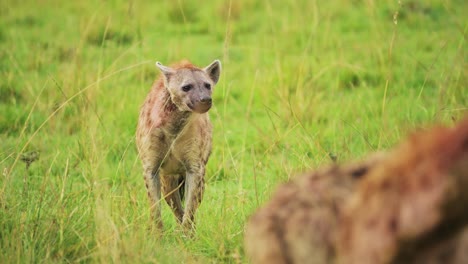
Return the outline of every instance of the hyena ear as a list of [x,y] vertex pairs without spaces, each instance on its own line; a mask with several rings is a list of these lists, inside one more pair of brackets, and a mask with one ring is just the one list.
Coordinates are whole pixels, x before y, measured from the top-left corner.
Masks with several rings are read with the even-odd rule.
[[166,82],[168,82],[170,77],[175,73],[175,70],[169,67],[162,65],[159,61],[157,62],[156,63],[156,67],[158,67],[163,74]]
[[211,79],[215,84],[218,82],[221,70],[221,63],[219,60],[215,60],[209,65],[203,69],[209,76]]

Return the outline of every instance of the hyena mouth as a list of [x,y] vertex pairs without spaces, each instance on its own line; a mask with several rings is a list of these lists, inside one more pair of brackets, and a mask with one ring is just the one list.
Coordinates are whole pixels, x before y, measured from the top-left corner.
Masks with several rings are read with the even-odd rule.
[[188,107],[193,111],[202,114],[202,113],[206,113],[210,109],[212,105],[211,101],[209,102],[198,102],[194,104],[188,104]]

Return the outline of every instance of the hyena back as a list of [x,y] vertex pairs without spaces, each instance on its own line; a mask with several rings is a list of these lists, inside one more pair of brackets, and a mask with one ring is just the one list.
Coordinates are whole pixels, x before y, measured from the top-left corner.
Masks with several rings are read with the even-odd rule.
[[[179,223],[186,229],[193,228],[195,212],[203,197],[205,167],[211,152],[212,136],[212,128],[207,111],[211,108],[212,102],[211,93],[219,78],[222,64],[217,60],[204,68],[199,68],[186,61],[180,63],[171,67],[156,63],[162,74],[155,82],[141,109],[137,128],[136,141],[140,158],[142,162],[146,186],[150,202],[152,215],[158,227],[162,227],[160,199],[161,201],[161,193],[175,215]],[[181,206],[185,195],[185,206]]]

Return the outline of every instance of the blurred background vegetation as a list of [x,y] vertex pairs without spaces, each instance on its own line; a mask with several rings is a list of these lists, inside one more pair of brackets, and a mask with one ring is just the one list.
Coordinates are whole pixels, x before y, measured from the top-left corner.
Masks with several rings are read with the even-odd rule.
[[[464,117],[468,105],[466,40],[468,4],[463,0],[412,0],[404,1],[346,0],[318,1],[314,0],[136,1],[110,1],[0,0],[0,263],[31,262],[240,263],[249,262],[244,255],[242,241],[244,223],[250,214],[269,197],[278,184],[301,172],[331,163],[358,158],[371,151],[388,149],[414,129],[436,123],[449,125]],[[214,91],[214,108],[210,111],[214,129],[214,149],[208,165],[206,195],[197,214],[198,227],[194,239],[186,239],[181,235],[167,206],[163,208],[165,233],[161,238],[147,231],[149,211],[140,165],[136,155],[134,136],[139,107],[158,73],[154,66],[156,60],[167,64],[189,58],[195,65],[204,66],[217,58],[223,62],[222,78]]]

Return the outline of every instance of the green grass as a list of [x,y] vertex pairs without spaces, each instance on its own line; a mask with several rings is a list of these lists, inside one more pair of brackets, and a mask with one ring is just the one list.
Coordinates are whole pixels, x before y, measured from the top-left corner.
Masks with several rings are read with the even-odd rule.
[[[468,5],[464,0],[440,1],[432,0],[386,1],[316,1],[304,0],[270,1],[199,1],[21,1],[0,0],[0,263],[54,262],[195,263],[248,263],[242,244],[245,222],[255,209],[269,198],[277,185],[304,171],[331,163],[332,157],[341,162],[361,157],[372,151],[390,148],[414,129],[435,123],[451,124],[466,115],[468,103],[468,81],[466,43]],[[134,137],[139,108],[157,74],[154,62],[172,63],[185,57],[202,67],[217,58],[222,60],[223,70],[220,82],[214,91],[215,107],[210,111],[214,127],[214,149],[208,165],[205,197],[197,214],[198,227],[194,239],[183,239],[168,207],[163,207],[164,233],[161,238],[147,231],[150,217],[140,162],[137,158]],[[21,158],[38,152],[38,158],[28,168]]]

